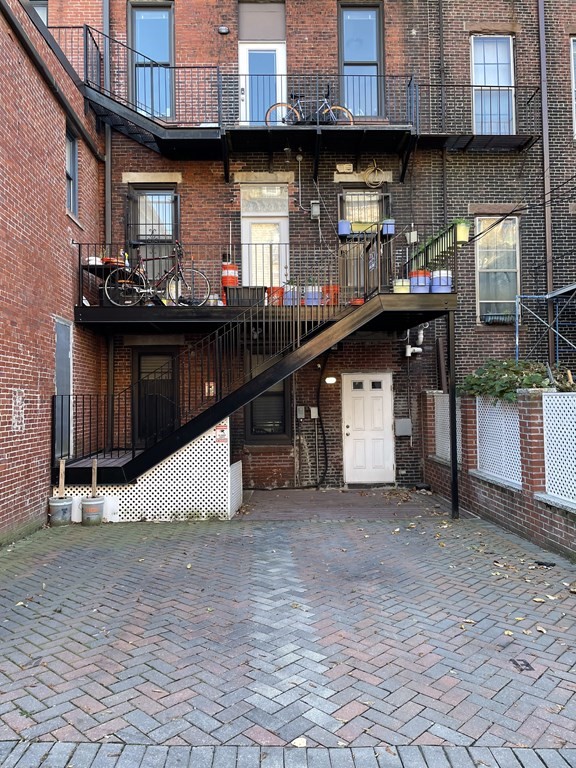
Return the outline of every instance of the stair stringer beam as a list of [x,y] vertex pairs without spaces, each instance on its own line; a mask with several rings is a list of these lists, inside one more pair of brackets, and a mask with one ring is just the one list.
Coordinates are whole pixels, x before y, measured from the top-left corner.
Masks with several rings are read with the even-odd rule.
[[315,359],[321,354],[382,313],[384,307],[383,296],[377,295],[359,307],[346,311],[341,318],[332,324],[323,327],[321,331],[296,349],[283,356],[281,359],[185,424],[163,440],[141,453],[121,467],[100,469],[102,480],[106,482],[130,482],[175,452],[213,427],[221,421],[265,392],[271,386],[286,378]]

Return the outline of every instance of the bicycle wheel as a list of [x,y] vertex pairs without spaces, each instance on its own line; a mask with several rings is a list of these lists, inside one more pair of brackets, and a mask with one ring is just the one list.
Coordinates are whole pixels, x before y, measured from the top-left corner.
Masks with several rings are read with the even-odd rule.
[[322,114],[324,119],[329,123],[341,125],[353,125],[354,121],[352,113],[347,108],[337,105],[333,105],[325,109]]
[[267,110],[265,117],[265,122],[267,126],[296,125],[300,120],[300,114],[295,107],[287,103],[280,102],[273,105]]
[[183,277],[173,276],[168,280],[167,287],[167,293],[170,298],[175,304],[191,306],[201,306],[205,304],[210,295],[210,284],[208,279],[204,273],[196,269],[191,270],[190,282]]
[[135,273],[130,273],[121,267],[110,272],[105,281],[104,286],[104,292],[109,301],[116,306],[134,306],[140,302],[145,292],[146,285],[143,277]]

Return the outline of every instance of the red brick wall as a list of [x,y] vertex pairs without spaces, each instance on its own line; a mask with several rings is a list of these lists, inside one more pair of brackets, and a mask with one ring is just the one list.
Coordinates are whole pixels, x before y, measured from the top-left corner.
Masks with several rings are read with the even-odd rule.
[[[10,29],[4,16],[0,13],[0,90],[3,102],[0,191],[0,325],[3,329],[0,338],[0,472],[4,488],[0,504],[0,540],[6,540],[19,532],[41,525],[45,520],[50,491],[51,425],[51,396],[54,392],[55,368],[55,317],[71,322],[77,297],[78,250],[71,241],[101,236],[101,165],[79,138],[79,210],[77,220],[66,214],[65,151],[66,117]],[[97,141],[93,120],[84,117],[83,99],[59,63],[52,55],[19,3],[11,2],[14,13],[43,56],[58,86]],[[101,344],[92,334],[76,328],[73,335],[73,367],[75,386],[84,388],[97,386],[102,366]]]
[[[462,397],[462,462],[458,473],[459,495],[461,507],[531,540],[537,544],[572,557],[576,557],[576,513],[558,507],[541,499],[534,498],[536,493],[545,494],[544,441],[541,391],[526,390],[519,393],[519,412],[522,488],[516,489],[492,481],[473,471],[477,468],[476,426],[476,412],[475,397]],[[435,491],[446,497],[450,497],[451,470],[445,463],[439,461],[429,452],[424,459],[425,477]],[[433,395],[427,394],[425,398],[427,411],[432,414],[434,409]]]

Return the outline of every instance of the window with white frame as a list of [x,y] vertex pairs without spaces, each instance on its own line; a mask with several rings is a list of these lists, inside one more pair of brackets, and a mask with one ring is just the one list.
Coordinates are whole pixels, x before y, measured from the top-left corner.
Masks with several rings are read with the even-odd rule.
[[576,137],[576,37],[572,37],[570,42],[571,48],[571,65],[572,87],[572,95],[573,117],[573,132]]
[[519,291],[519,219],[515,217],[500,218],[496,217],[478,217],[475,221],[475,241],[477,276],[477,309],[479,322],[490,324],[504,324],[513,323],[515,316],[515,299]]
[[69,131],[66,134],[66,206],[68,211],[74,215],[78,215],[78,149],[77,140]]
[[484,135],[510,135],[515,133],[515,105],[512,36],[476,35],[471,37],[472,55],[472,73],[474,133]]

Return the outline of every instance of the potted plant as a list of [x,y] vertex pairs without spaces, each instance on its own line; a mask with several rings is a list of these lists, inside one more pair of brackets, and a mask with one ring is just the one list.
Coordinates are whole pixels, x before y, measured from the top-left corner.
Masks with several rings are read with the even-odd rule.
[[300,304],[301,292],[300,288],[293,279],[288,279],[284,286],[283,297],[283,306],[296,306]]
[[322,290],[320,284],[314,283],[312,278],[309,278],[304,289],[304,304],[307,306],[315,306],[320,305],[322,297]]
[[451,223],[455,225],[456,231],[456,243],[461,244],[469,241],[470,221],[465,218],[454,218]]

